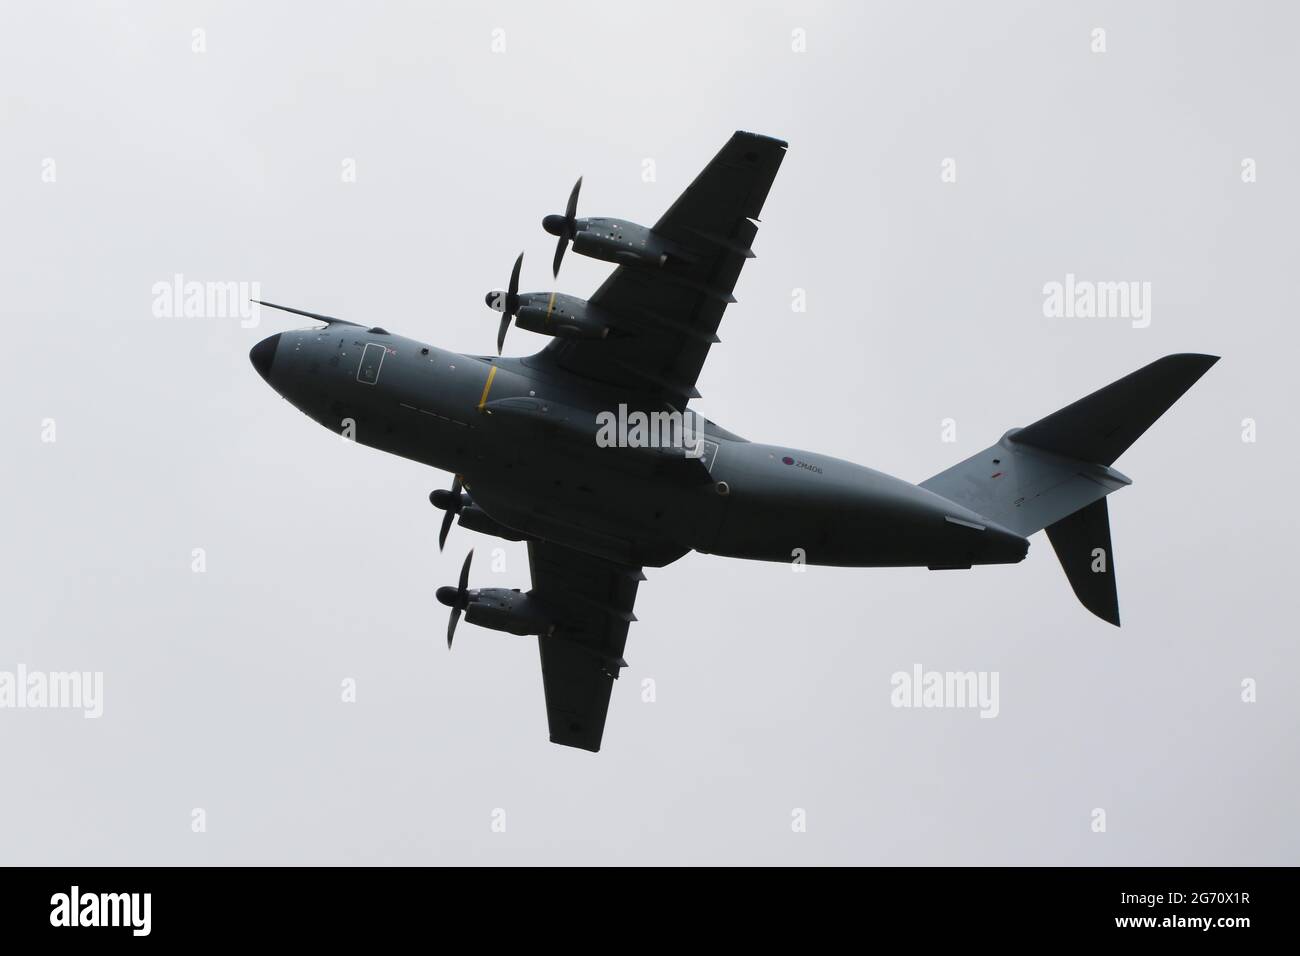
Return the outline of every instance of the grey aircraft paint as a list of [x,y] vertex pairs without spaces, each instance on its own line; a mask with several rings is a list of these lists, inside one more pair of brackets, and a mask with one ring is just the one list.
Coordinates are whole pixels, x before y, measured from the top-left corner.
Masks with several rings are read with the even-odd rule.
[[[657,474],[661,456],[651,449],[597,447],[597,414],[619,403],[563,381],[563,373],[542,374],[524,361],[461,355],[384,332],[332,324],[324,329],[279,333],[254,346],[251,359],[268,383],[311,419],[338,433],[349,431],[359,443],[464,476],[476,503],[494,520],[525,537],[543,539],[621,563],[661,567],[693,549],[724,556],[789,562],[799,550],[810,564],[849,566],[963,566],[1020,561],[1029,542],[966,507],[920,487],[849,462],[797,449],[708,435],[719,446],[705,480],[671,480]],[[511,410],[510,400],[532,400],[522,411]],[[510,476],[546,474],[546,482]],[[636,395],[611,396],[627,404]],[[562,445],[565,455],[547,452]]]
[[1217,360],[1200,354],[1169,356],[1023,429],[1010,431],[997,444],[918,485],[822,454],[744,440],[711,423],[705,429],[709,455],[693,459],[683,450],[598,446],[598,415],[622,407],[658,411],[684,408],[743,262],[751,257],[756,219],[786,147],[779,140],[738,132],[657,225],[651,228],[609,219],[576,219],[577,186],[563,215],[547,216],[546,230],[560,237],[555,268],[569,242],[577,253],[622,263],[590,301],[561,297],[564,324],[550,324],[557,297],[517,292],[518,262],[507,293],[488,293],[488,304],[503,311],[502,336],[514,312],[525,328],[558,336],[546,350],[520,359],[456,354],[373,327],[303,312],[324,326],[272,335],[252,348],[251,362],[268,384],[314,421],[363,444],[458,475],[457,487],[434,503],[455,510],[466,527],[529,543],[533,590],[468,589],[468,560],[459,587],[439,589],[439,600],[453,608],[448,643],[458,617],[509,633],[539,635],[552,741],[596,751],[600,745],[611,682],[618,675],[641,567],[663,567],[693,550],[731,557],[853,567],[917,566],[945,570],[1023,561],[1030,534],[1046,528],[1075,592],[1090,611],[1119,624],[1105,496],[1129,483],[1110,463]]

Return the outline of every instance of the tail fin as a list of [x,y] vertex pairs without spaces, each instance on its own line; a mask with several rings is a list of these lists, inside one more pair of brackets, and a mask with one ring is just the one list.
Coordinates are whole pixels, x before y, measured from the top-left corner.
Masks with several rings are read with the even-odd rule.
[[1120,623],[1113,556],[1106,498],[1102,497],[1046,528],[1046,532],[1076,596],[1087,609],[1100,618],[1118,627]]
[[1215,356],[1176,353],[1159,360],[1026,427],[1007,432],[997,444],[921,483],[923,487],[958,503],[1023,536],[1045,528],[1076,594],[1087,609],[1113,624],[1120,623],[1105,496],[1132,482],[1109,466],[1219,359]]

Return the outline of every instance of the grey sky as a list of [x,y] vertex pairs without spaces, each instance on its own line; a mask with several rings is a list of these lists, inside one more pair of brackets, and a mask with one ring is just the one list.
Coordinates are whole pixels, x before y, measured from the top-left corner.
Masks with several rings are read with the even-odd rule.
[[[0,416],[6,437],[0,669],[103,671],[104,713],[0,709],[2,863],[1297,863],[1296,636],[1296,326],[1298,13],[1288,4],[524,4],[16,4],[0,9],[0,311],[12,346]],[[1203,350],[1224,359],[1116,464],[1135,483],[1109,501],[1124,629],[1113,630],[1078,606],[1043,535],[1022,565],[960,571],[792,569],[695,555],[647,575],[599,756],[548,744],[536,642],[464,626],[449,656],[433,588],[453,581],[466,548],[505,549],[504,586],[528,586],[525,548],[456,529],[441,556],[427,493],[451,477],[338,440],[284,403],[250,368],[246,352],[263,335],[304,324],[266,311],[254,330],[233,319],[153,318],[151,287],[172,278],[259,282],[265,298],[385,327],[462,352],[490,352],[497,318],[481,301],[525,249],[524,287],[548,289],[552,240],[539,226],[583,173],[582,211],[652,223],[736,128],[782,137],[791,145],[700,385],[699,410],[742,436],[835,454],[916,482],[1164,353]],[[914,666],[999,672],[1000,715],[892,708],[890,675]],[[1090,280],[1151,282],[1151,323],[1043,316],[1043,286],[1070,274]],[[558,287],[589,295],[610,267],[569,254]],[[506,350],[521,355],[546,341],[516,329]],[[1258,703],[1240,701],[1244,678],[1257,680]],[[807,810],[807,833],[791,832],[792,809]],[[1257,161],[1258,182],[1242,183],[1242,159]],[[1092,809],[1106,809],[1106,833],[1090,831]],[[192,549],[206,549],[207,572],[191,572]],[[192,809],[206,810],[207,832],[191,832]],[[1106,53],[1090,52],[1095,27],[1106,29]],[[957,442],[940,441],[943,419],[956,420]],[[1242,442],[1244,418],[1258,421],[1258,441]]]

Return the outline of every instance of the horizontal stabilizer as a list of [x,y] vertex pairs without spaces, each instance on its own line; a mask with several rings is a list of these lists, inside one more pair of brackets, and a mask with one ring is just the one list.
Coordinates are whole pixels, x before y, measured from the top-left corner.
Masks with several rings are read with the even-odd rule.
[[1016,432],[1013,437],[1014,441],[1080,461],[1110,465],[1190,388],[1219,358],[1215,356],[1187,353],[1166,356]]
[[1107,466],[1085,462],[1040,450],[1016,440],[1017,432],[1011,431],[993,446],[921,483],[921,487],[959,504],[1003,527],[1023,536],[1039,531],[1101,498],[1131,483],[1127,477]]
[[1026,427],[1008,431],[997,444],[922,482],[920,486],[958,503],[1016,533],[1026,536],[1049,526],[1131,482],[1109,465],[1218,360],[1214,355],[1176,354],[1161,359]]

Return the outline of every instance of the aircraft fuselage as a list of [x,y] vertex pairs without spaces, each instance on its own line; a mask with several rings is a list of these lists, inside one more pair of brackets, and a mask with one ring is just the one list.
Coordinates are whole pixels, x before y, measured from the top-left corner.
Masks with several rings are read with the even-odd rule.
[[691,550],[733,557],[817,565],[963,567],[1023,560],[1028,540],[931,491],[859,465],[807,451],[746,441],[715,426],[706,429],[708,453],[702,461],[687,462],[681,450],[599,446],[597,416],[644,397],[574,379],[539,355],[521,358],[489,358],[453,353],[381,330],[335,322],[323,328],[277,333],[253,348],[253,364],[274,389],[318,424],[363,444],[462,476],[475,504],[496,522],[526,537],[536,537],[625,564],[662,567]]

